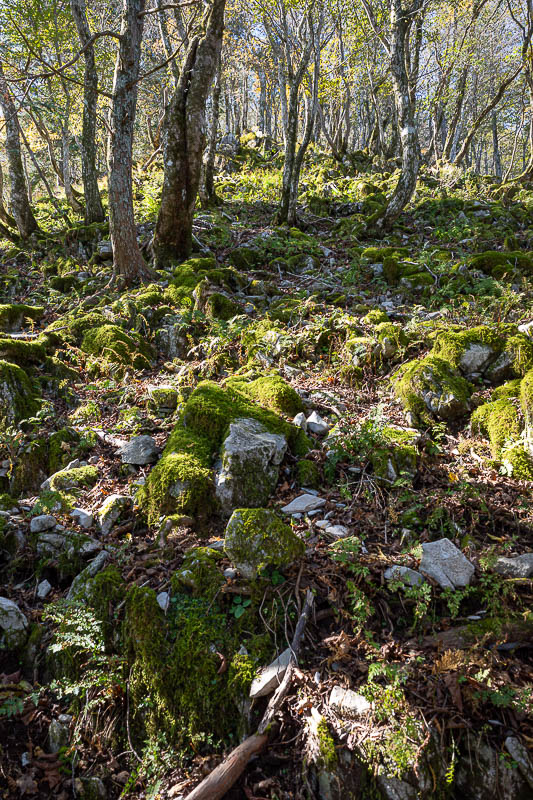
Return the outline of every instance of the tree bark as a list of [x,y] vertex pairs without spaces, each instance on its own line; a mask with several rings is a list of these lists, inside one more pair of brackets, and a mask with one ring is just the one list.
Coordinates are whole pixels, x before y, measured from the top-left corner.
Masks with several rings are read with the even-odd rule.
[[149,280],[153,274],[144,261],[137,242],[137,230],[134,219],[132,181],[132,162],[133,138],[137,96],[137,87],[144,19],[140,14],[144,10],[145,0],[123,0],[121,34],[114,72],[110,125],[111,129],[109,145],[109,202],[110,236],[112,244],[114,261],[113,280],[129,285],[137,280]]
[[93,44],[87,45],[91,35],[87,20],[85,0],[70,0],[71,11],[76,25],[81,46],[85,48],[84,53],[85,66],[84,73],[84,82],[82,136],[81,141],[82,177],[84,189],[85,209],[84,214],[86,224],[105,221],[105,216],[98,185],[96,162],[96,118],[98,94],[97,92],[98,78],[95,61],[94,48]]
[[3,67],[0,61],[0,103],[4,117],[6,132],[6,150],[8,162],[10,183],[10,210],[15,220],[21,238],[26,239],[39,228],[30,205],[21,152],[18,115],[3,71]]
[[212,116],[207,149],[203,165],[202,176],[199,193],[201,204],[203,208],[207,208],[220,202],[216,195],[214,184],[214,172],[219,115],[220,111],[221,81],[221,60],[219,55],[212,95]]
[[178,85],[166,109],[162,132],[163,146],[164,179],[160,207],[153,243],[153,248],[156,264],[160,266],[167,265],[170,261],[187,259],[192,249],[192,229],[194,210],[201,174],[202,159],[206,136],[206,101],[210,85],[215,73],[221,49],[224,22],[225,0],[213,0],[204,20],[204,34],[193,38],[190,42]]

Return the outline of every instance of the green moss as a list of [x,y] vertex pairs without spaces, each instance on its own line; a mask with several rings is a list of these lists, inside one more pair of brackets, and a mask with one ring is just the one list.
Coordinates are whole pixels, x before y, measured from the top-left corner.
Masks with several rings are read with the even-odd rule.
[[[444,419],[452,419],[462,416],[468,409],[469,401],[472,391],[472,385],[453,370],[447,361],[430,354],[422,359],[409,362],[401,367],[393,377],[393,386],[395,394],[400,400],[405,410],[411,413],[417,423],[431,424],[432,414]],[[429,393],[435,397],[436,406],[428,406],[424,396]],[[439,398],[454,399],[444,407],[439,407]]]
[[238,702],[244,683],[238,678],[243,675],[237,663],[227,672],[219,674],[221,662],[218,652],[222,652],[231,661],[232,638],[227,629],[227,617],[204,598],[191,598],[185,595],[174,596],[166,618],[157,603],[155,592],[151,589],[132,587],[127,596],[124,630],[131,667],[130,679],[132,731],[135,737],[156,736],[163,732],[171,743],[184,752],[208,743],[210,750],[222,740],[228,741],[237,736],[239,725]]
[[298,393],[279,375],[271,375],[261,377],[249,382],[238,379],[227,380],[227,386],[238,391],[263,407],[290,416],[294,416],[303,410],[303,403]]
[[35,414],[40,404],[35,395],[35,389],[26,371],[17,365],[0,359],[0,418],[11,424],[16,423]]
[[82,341],[81,348],[84,352],[97,357],[105,363],[111,363],[125,366],[132,366],[136,369],[142,370],[150,368],[150,362],[153,357],[153,349],[137,334],[128,334],[121,328],[115,325],[108,324],[86,331]]
[[10,492],[11,490],[16,497],[26,492],[37,492],[40,486],[47,476],[46,468],[47,458],[47,448],[46,441],[40,440],[28,442],[18,454],[11,478]]
[[408,248],[398,247],[369,247],[362,251],[363,257],[375,263],[383,263],[384,258],[392,257],[403,258],[408,256],[409,252]]
[[30,341],[8,337],[0,337],[0,359],[5,359],[13,363],[23,366],[42,364],[46,357],[47,350],[52,344],[52,337],[44,334],[34,340]]
[[533,481],[533,460],[529,454],[524,449],[524,445],[521,441],[511,446],[505,447],[501,454],[501,461],[507,472],[510,475],[515,479]]
[[316,728],[318,741],[319,753],[319,761],[318,766],[329,771],[335,769],[337,762],[337,755],[335,747],[335,743],[326,720],[322,717]]
[[471,258],[470,263],[470,267],[493,275],[493,277],[500,278],[507,272],[511,272],[515,269],[521,270],[528,274],[533,274],[533,259],[521,251],[502,252],[500,251],[486,251]]
[[230,298],[223,294],[218,292],[213,293],[207,298],[205,306],[205,313],[208,318],[213,319],[229,320],[241,311],[238,304]]
[[258,250],[252,247],[242,246],[231,251],[228,257],[232,264],[239,269],[245,270],[250,269],[262,262],[262,257]]
[[386,321],[375,326],[374,335],[381,344],[391,343],[398,349],[405,347],[408,343],[408,338],[401,325]]
[[533,369],[533,340],[529,337],[522,333],[517,333],[508,337],[505,346],[505,351],[511,359],[513,371],[517,376],[524,376],[528,370]]
[[369,325],[377,325],[381,323],[390,323],[389,317],[387,313],[379,309],[372,309],[362,318],[362,322]]
[[172,578],[172,590],[174,594],[178,593],[185,587],[192,589],[194,594],[203,596],[212,599],[217,593],[225,582],[223,574],[217,566],[217,561],[221,559],[221,554],[217,551],[208,547],[194,547],[186,553],[181,567]]
[[511,400],[503,398],[479,406],[472,415],[471,422],[472,431],[476,433],[480,432],[488,435],[490,441],[492,456],[499,459],[506,442],[514,442],[520,437],[520,423],[517,409]]
[[533,369],[530,369],[523,378],[520,385],[520,400],[522,409],[528,425],[533,425]]
[[253,579],[265,568],[271,566],[285,566],[305,553],[305,546],[302,540],[297,537],[290,527],[285,523],[271,510],[262,508],[243,508],[234,510],[226,529],[225,548],[227,555],[246,578]]
[[470,345],[486,345],[497,355],[503,351],[505,344],[505,329],[501,330],[496,326],[494,328],[482,325],[463,331],[444,331],[439,333],[434,343],[432,353],[447,362],[452,368],[456,369],[460,367],[461,359]]
[[371,463],[375,474],[378,478],[393,483],[400,475],[412,478],[417,471],[418,451],[415,443],[418,435],[415,431],[411,431],[390,426],[385,426],[380,432],[380,437],[383,441],[382,447],[376,444],[369,454]]
[[13,303],[11,304],[0,304],[0,330],[5,331],[17,331],[27,319],[35,322],[40,320],[44,314],[44,308],[39,306],[31,306],[24,304]]
[[316,463],[307,459],[303,459],[298,462],[296,466],[296,473],[298,482],[300,486],[316,489],[320,484],[320,471]]
[[390,284],[394,284],[398,279],[400,275],[400,270],[397,258],[390,256],[386,256],[383,260],[383,275],[386,281]]
[[520,387],[521,381],[519,378],[507,382],[493,390],[491,396],[491,400],[518,398],[520,394]]
[[87,487],[92,487],[98,480],[99,475],[98,470],[95,466],[86,466],[62,470],[56,473],[49,478],[49,489],[55,492],[68,491],[72,491]]

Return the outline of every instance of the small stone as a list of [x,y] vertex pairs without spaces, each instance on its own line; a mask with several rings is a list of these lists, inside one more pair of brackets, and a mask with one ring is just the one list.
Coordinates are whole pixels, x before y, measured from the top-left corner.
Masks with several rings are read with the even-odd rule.
[[5,646],[9,649],[15,649],[21,646],[25,642],[28,626],[28,620],[16,603],[7,598],[0,597],[0,632],[2,632],[2,636],[0,636],[0,647]]
[[51,753],[58,753],[62,747],[66,747],[69,742],[69,731],[67,726],[60,723],[58,719],[53,719],[49,725],[48,732],[49,748]]
[[389,581],[398,580],[402,581],[402,582],[411,586],[415,586],[420,585],[425,582],[423,575],[416,571],[405,566],[399,565],[393,565],[386,570],[384,574],[385,579]]
[[329,424],[315,411],[307,418],[307,428],[313,433],[320,435],[325,435],[329,432],[330,428]]
[[291,650],[287,647],[271,664],[260,671],[256,676],[252,682],[249,696],[253,699],[268,695],[275,691],[281,682],[289,665],[291,658]]
[[86,529],[91,528],[93,524],[94,518],[92,514],[83,510],[84,509],[75,508],[70,512],[70,516],[75,519],[75,520],[82,528]]
[[99,457],[97,456],[91,456],[88,460],[88,464],[93,466],[98,464],[99,462]]
[[457,547],[446,537],[437,541],[422,544],[423,555],[420,564],[420,571],[434,580],[443,588],[449,588],[453,589],[468,586],[475,572],[474,567]]
[[98,510],[97,515],[97,520],[103,535],[108,535],[111,531],[114,525],[124,513],[131,510],[133,506],[133,502],[131,497],[124,495],[114,494],[109,496],[103,504]]
[[121,456],[122,463],[140,466],[153,463],[157,460],[160,450],[152,436],[144,435],[134,437],[128,442],[120,447],[116,453]]
[[337,539],[346,538],[349,534],[349,530],[346,526],[340,525],[334,525],[326,527],[325,532],[326,534],[331,536]]
[[494,568],[495,572],[506,577],[521,579],[526,579],[533,576],[533,553],[526,553],[519,556],[512,558],[501,557],[497,559]]
[[26,767],[30,764],[31,760],[31,757],[29,752],[23,752],[21,756],[21,763],[22,767]]
[[40,515],[33,518],[30,523],[30,529],[31,533],[39,533],[53,528],[56,526],[57,522],[55,517],[51,515]]
[[165,613],[168,609],[170,602],[170,596],[168,592],[160,592],[156,598],[157,602],[160,607]]
[[320,529],[325,529],[329,527],[330,527],[330,521],[327,519],[320,519],[322,520],[318,520],[313,524]]
[[304,430],[305,432],[307,429],[307,421],[304,413],[300,412],[294,417],[293,422],[294,425]]
[[309,511],[321,508],[326,504],[326,500],[306,493],[299,496],[281,509],[285,514],[305,513]]
[[329,700],[329,704],[336,713],[344,717],[355,718],[367,713],[371,708],[371,703],[364,697],[351,690],[342,687],[337,685],[332,688]]
[[37,587],[37,597],[41,600],[45,599],[48,595],[52,589],[52,585],[50,584],[48,580],[45,579],[39,583]]
[[236,578],[238,576],[238,572],[236,569],[232,568],[225,568],[223,572],[224,577],[228,580],[232,580]]

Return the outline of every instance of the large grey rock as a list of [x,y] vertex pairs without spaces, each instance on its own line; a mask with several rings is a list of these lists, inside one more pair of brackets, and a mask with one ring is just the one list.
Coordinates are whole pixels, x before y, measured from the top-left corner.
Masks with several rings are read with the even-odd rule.
[[97,520],[101,531],[103,535],[108,535],[111,531],[114,525],[124,514],[132,509],[133,505],[133,501],[131,497],[125,495],[113,494],[108,497],[97,512]]
[[468,586],[475,572],[474,567],[457,547],[448,539],[448,538],[444,538],[434,542],[422,544],[423,555],[420,564],[420,572],[432,578],[443,588],[449,588],[453,589]]
[[477,374],[482,373],[494,356],[494,351],[489,345],[472,342],[467,347],[462,354],[459,362],[459,366],[465,377],[470,378]]
[[250,690],[250,697],[253,699],[271,694],[275,691],[281,682],[289,665],[291,656],[291,651],[288,647],[268,666],[262,669],[256,676],[252,682]]
[[132,438],[130,441],[120,447],[117,452],[121,457],[123,463],[128,464],[141,466],[153,463],[157,460],[160,450],[155,441],[151,436],[145,435],[141,435]]
[[456,772],[456,780],[454,784],[454,796],[466,800],[491,800],[496,797],[500,800],[519,800],[531,797],[531,792],[521,770],[502,767],[500,753],[487,742],[479,733],[476,737],[470,735],[468,743],[468,750],[460,760]]
[[322,507],[326,504],[326,500],[311,494],[302,494],[281,509],[284,513],[289,514],[304,513],[318,509]]
[[26,616],[20,609],[17,604],[8,598],[0,597],[0,647],[5,647],[8,649],[14,649],[23,645],[26,639],[28,627],[28,621]]
[[500,574],[512,578],[525,579],[533,576],[533,553],[526,553],[519,556],[512,558],[501,557],[497,559],[493,570]]
[[39,533],[53,528],[56,526],[57,522],[55,517],[51,515],[40,515],[31,519],[30,525],[30,529],[31,533]]
[[93,526],[94,519],[93,514],[84,510],[79,508],[74,508],[70,513],[70,515],[82,528],[87,529]]
[[330,428],[329,424],[314,410],[311,415],[306,419],[307,425],[307,429],[313,433],[320,435],[324,435],[328,433]]
[[78,534],[66,531],[60,532],[45,532],[39,534],[36,544],[36,551],[39,556],[50,558],[57,558],[64,555],[68,558],[72,558],[77,555],[83,558],[87,558],[101,549],[101,544],[96,540],[84,534]]
[[368,712],[372,707],[370,702],[363,696],[349,689],[336,685],[332,690],[329,699],[329,704],[334,711],[341,717],[356,718]]
[[252,419],[240,418],[231,423],[228,436],[223,444],[220,463],[215,476],[216,495],[224,512],[229,515],[237,507],[257,508],[265,505],[276,486],[279,475],[279,468],[287,449],[287,442],[284,436],[270,433],[260,422]]

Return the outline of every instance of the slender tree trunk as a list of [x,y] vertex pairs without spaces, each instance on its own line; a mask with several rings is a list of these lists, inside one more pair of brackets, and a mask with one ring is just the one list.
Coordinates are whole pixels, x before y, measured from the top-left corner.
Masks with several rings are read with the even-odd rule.
[[16,228],[16,222],[14,218],[7,211],[4,204],[4,199],[3,194],[4,188],[3,173],[2,168],[0,163],[0,220],[6,225],[12,228]]
[[25,177],[20,142],[18,117],[14,102],[8,87],[1,62],[0,63],[0,105],[2,109],[5,122],[6,134],[6,150],[9,168],[10,188],[10,210],[15,220],[21,238],[27,238],[34,232],[38,230],[38,225],[32,211],[28,194],[28,188]]
[[146,280],[153,276],[143,259],[137,241],[137,230],[134,219],[132,181],[132,161],[133,141],[141,47],[144,19],[141,15],[145,5],[145,0],[123,0],[121,35],[114,72],[110,125],[111,129],[109,145],[109,206],[110,232],[114,260],[113,279],[129,285],[137,280]]
[[202,207],[205,208],[219,203],[214,186],[214,170],[220,108],[221,84],[221,60],[219,55],[212,95],[212,119],[209,134],[207,150],[205,155],[199,193]]
[[420,163],[420,150],[417,126],[415,117],[414,90],[410,82],[406,67],[406,48],[408,44],[409,28],[413,20],[413,15],[420,11],[422,0],[415,0],[409,9],[404,9],[400,0],[391,0],[390,9],[391,30],[390,53],[390,68],[392,80],[398,128],[402,154],[402,167],[400,177],[383,215],[377,221],[378,228],[387,227],[398,218],[411,198],[415,189]]
[[84,86],[82,132],[81,144],[82,176],[84,189],[85,211],[85,221],[88,224],[105,221],[105,216],[98,185],[98,175],[96,167],[96,121],[98,94],[97,90],[98,80],[95,59],[94,48],[92,44],[87,44],[91,35],[87,20],[85,0],[70,0],[71,11],[77,28],[80,44],[85,48],[84,53],[85,66],[84,71]]
[[492,126],[493,160],[493,170],[496,177],[501,180],[502,176],[502,167],[499,144],[497,121],[497,115],[495,111],[492,112]]
[[180,75],[180,80],[165,112],[163,127],[163,147],[164,179],[160,209],[157,221],[153,244],[155,259],[158,266],[165,265],[174,259],[183,260],[190,255],[192,247],[192,229],[194,210],[200,180],[202,159],[206,135],[206,101],[210,85],[215,73],[221,49],[224,22],[225,0],[213,0],[205,19],[204,35],[191,40]]

